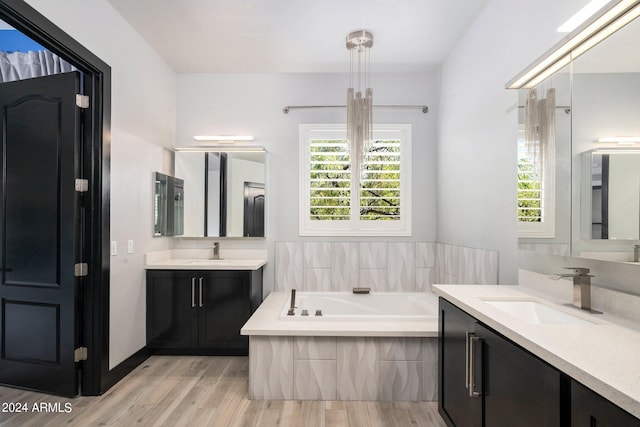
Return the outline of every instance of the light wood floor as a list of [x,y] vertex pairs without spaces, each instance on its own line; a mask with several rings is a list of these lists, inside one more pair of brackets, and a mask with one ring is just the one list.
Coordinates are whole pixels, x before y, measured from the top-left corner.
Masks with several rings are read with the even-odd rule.
[[[0,412],[0,426],[113,426],[221,426],[258,426],[262,427],[281,426],[293,427],[306,426],[348,426],[363,427],[446,426],[437,412],[437,402],[345,402],[323,401],[252,401],[247,399],[248,373],[248,357],[153,356],[102,396],[70,399],[9,388],[0,387],[0,404],[12,402],[27,403],[30,413],[23,414]],[[59,404],[63,411],[66,403],[71,403],[71,413],[31,413],[34,403]]]

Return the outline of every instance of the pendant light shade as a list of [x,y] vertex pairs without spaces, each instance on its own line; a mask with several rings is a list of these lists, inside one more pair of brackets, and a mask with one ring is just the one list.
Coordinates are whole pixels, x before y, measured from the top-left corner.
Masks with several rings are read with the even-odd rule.
[[373,134],[372,103],[373,90],[370,86],[370,49],[373,45],[373,37],[371,33],[363,30],[350,33],[346,38],[346,46],[350,53],[350,86],[347,90],[347,139],[351,147],[352,156],[356,160],[359,170],[363,168],[365,158],[371,147]]

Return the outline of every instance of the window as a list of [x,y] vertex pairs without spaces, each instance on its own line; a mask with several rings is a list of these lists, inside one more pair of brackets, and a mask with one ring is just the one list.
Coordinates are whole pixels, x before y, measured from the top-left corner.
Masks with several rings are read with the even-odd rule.
[[410,235],[411,195],[410,169],[411,125],[375,125],[372,147],[363,162],[361,173],[354,173],[354,162],[346,136],[345,125],[300,125],[300,230],[300,235]]
[[518,236],[522,238],[553,238],[555,234],[554,226],[555,218],[555,197],[554,193],[555,181],[555,160],[553,156],[548,154],[554,150],[547,151],[543,164],[543,170],[537,167],[535,158],[539,158],[538,146],[528,147],[525,141],[523,128],[518,134]]

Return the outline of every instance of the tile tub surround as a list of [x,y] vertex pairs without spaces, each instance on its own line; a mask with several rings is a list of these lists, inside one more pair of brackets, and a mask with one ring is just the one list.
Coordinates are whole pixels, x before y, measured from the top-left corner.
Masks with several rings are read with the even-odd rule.
[[305,242],[275,242],[275,291],[288,291],[295,289],[302,291],[348,291],[357,286],[371,287],[374,291],[397,292],[429,291],[433,283],[496,284],[498,275],[498,255],[496,251],[429,242]]
[[[640,325],[636,322],[607,314],[593,315],[561,305],[571,300],[564,297],[556,297],[547,293],[543,299],[540,293],[533,293],[525,286],[501,286],[433,285],[434,292],[448,300],[479,320],[553,366],[640,419],[640,370],[637,363],[640,352]],[[588,319],[596,323],[580,326],[548,324],[538,325],[524,322],[486,303],[483,299],[523,299],[539,298],[558,305],[557,309]]]
[[289,297],[289,292],[275,292],[270,294],[241,330],[242,335],[250,335],[249,354],[250,363],[249,380],[250,399],[285,400],[293,399],[308,400],[401,400],[406,401],[435,400],[437,393],[437,342],[438,328],[437,315],[430,321],[413,321],[409,320],[391,321],[344,321],[321,319],[302,319],[284,320],[279,317]]
[[258,336],[251,336],[249,360],[249,398],[263,400],[351,400],[374,401],[432,401],[437,399],[437,338],[349,337]]

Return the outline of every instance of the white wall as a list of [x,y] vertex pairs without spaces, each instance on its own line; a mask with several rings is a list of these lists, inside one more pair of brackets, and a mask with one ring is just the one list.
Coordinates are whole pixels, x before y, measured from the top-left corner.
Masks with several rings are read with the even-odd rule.
[[585,0],[542,0],[532,1],[490,0],[443,65],[439,117],[437,212],[438,242],[464,246],[498,250],[500,267],[499,280],[500,284],[517,284],[516,180],[517,91],[505,91],[504,84],[563,37],[555,29],[585,4]]
[[[111,184],[111,239],[118,242],[119,255],[111,258],[110,339],[109,364],[112,368],[145,345],[145,299],[143,254],[148,251],[169,248],[170,239],[152,237],[152,171],[172,172],[172,158],[161,146],[171,146],[175,139],[176,75],[167,65],[105,0],[26,0],[29,4],[112,67]],[[127,240],[134,240],[134,254],[126,254]]]
[[[178,76],[177,145],[192,144],[194,134],[221,134],[254,135],[256,144],[267,148],[266,205],[266,239],[246,242],[224,241],[221,247],[267,247],[270,258],[264,276],[265,294],[273,290],[274,272],[274,242],[303,240],[298,235],[298,125],[304,123],[344,123],[346,112],[341,109],[333,110],[293,111],[283,115],[282,108],[287,105],[345,104],[348,79],[347,74],[186,74]],[[413,139],[413,213],[413,234],[409,241],[435,241],[435,159],[436,118],[438,90],[438,76],[432,72],[424,74],[376,75],[372,77],[375,104],[429,104],[433,109],[426,115],[418,111],[398,111],[378,109],[374,112],[374,123],[411,123]],[[184,239],[176,245],[186,247],[205,244]],[[324,240],[355,240],[342,238]]]

